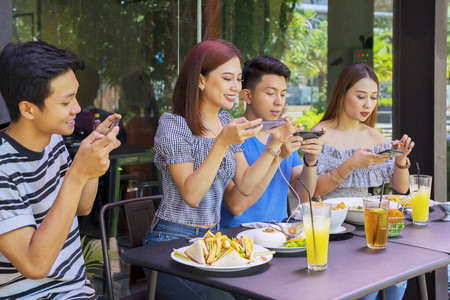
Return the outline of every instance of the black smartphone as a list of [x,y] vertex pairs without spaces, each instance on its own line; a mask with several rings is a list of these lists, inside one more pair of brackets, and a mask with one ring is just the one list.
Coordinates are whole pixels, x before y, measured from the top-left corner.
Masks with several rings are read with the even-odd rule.
[[299,136],[303,138],[303,140],[311,139],[313,138],[317,138],[321,137],[324,133],[323,131],[313,131],[305,130],[303,131],[297,132],[292,135],[297,136]]
[[382,151],[375,154],[388,154],[389,158],[393,158],[404,154],[404,152],[399,150],[389,149]]
[[282,120],[279,120],[275,121],[263,121],[259,124],[258,125],[247,128],[247,129],[251,129],[255,128],[260,125],[262,125],[262,127],[261,131],[271,130],[276,128],[279,126],[286,124],[286,121]]

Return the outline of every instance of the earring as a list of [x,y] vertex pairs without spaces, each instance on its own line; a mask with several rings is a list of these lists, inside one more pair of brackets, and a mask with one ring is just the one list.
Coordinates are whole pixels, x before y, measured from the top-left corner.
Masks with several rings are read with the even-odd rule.
[[203,92],[204,91],[204,87],[200,88],[201,91]]

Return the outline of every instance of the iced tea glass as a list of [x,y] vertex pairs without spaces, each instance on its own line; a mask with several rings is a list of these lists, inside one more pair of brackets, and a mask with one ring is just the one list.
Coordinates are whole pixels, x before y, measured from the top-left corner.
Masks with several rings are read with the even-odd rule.
[[412,217],[414,225],[427,225],[429,216],[429,206],[431,190],[432,180],[432,176],[426,175],[419,175],[415,174],[409,176],[410,193],[419,192],[411,199],[412,211]]
[[328,248],[330,224],[331,210],[332,205],[327,203],[316,203],[312,202],[312,218],[311,215],[311,208],[310,203],[303,203],[302,205],[303,221],[305,233],[307,252],[308,269],[315,271],[321,271],[327,269]]
[[389,200],[384,199],[380,201],[379,199],[363,199],[364,215],[364,224],[367,246],[372,249],[385,249],[387,242],[389,227]]

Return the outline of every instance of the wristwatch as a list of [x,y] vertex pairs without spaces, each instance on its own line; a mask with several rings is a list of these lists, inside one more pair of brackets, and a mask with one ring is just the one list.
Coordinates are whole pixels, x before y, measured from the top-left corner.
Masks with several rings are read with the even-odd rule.
[[403,165],[399,165],[395,160],[394,162],[396,167],[400,169],[409,169],[411,165],[410,160],[407,156],[406,160],[406,164],[402,166]]

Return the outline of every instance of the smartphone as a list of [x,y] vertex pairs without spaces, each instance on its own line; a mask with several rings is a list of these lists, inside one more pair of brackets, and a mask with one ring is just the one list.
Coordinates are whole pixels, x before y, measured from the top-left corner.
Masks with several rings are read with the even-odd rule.
[[286,121],[282,120],[279,120],[275,121],[263,121],[259,124],[258,125],[247,128],[247,129],[251,129],[255,128],[260,125],[262,125],[262,127],[261,131],[271,130],[276,128],[279,126],[286,124]]
[[375,154],[388,154],[389,156],[389,158],[393,158],[404,154],[404,152],[399,150],[389,149],[382,151],[378,153]]
[[309,140],[307,139],[317,138],[321,137],[324,133],[323,131],[311,131],[305,130],[303,131],[297,132],[292,135],[297,136],[299,136],[303,138],[303,140]]

